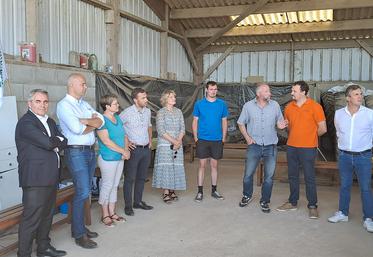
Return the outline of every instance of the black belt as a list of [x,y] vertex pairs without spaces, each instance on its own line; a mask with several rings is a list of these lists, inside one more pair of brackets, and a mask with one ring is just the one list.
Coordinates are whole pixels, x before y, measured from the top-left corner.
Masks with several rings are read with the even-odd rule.
[[135,145],[137,149],[138,148],[148,148],[149,146],[149,144],[145,145]]
[[351,155],[358,155],[366,153],[371,152],[371,149],[366,150],[359,152],[348,151],[339,149],[341,152]]
[[69,148],[84,150],[94,150],[94,145],[68,145],[68,149]]

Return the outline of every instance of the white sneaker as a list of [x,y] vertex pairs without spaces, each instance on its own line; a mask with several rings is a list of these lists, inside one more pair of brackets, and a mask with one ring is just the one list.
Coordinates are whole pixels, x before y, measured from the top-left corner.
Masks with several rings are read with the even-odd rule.
[[372,232],[373,234],[373,222],[371,218],[366,218],[363,224],[363,227],[367,229],[366,230],[369,232]]
[[341,211],[337,211],[334,215],[334,216],[329,217],[328,220],[329,222],[334,223],[343,222],[347,222],[348,220],[348,216],[344,215]]

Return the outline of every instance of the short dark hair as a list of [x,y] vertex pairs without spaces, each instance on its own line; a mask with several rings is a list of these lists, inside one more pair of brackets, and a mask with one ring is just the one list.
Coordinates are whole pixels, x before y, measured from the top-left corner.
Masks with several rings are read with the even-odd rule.
[[207,90],[209,87],[210,86],[217,86],[217,83],[214,81],[209,81],[205,84],[207,85],[205,86]]
[[358,90],[358,89],[362,90],[362,89],[359,85],[355,84],[351,84],[353,85],[349,85],[346,89],[345,91],[345,95],[346,97],[350,96],[351,91]]
[[138,94],[143,93],[148,93],[142,88],[134,88],[131,94],[132,99],[136,99],[138,95]]
[[299,85],[300,87],[301,92],[303,92],[304,91],[307,96],[309,89],[309,85],[304,81],[297,81],[295,82],[294,82],[292,86],[294,86]]
[[113,102],[113,101],[118,99],[116,95],[112,94],[107,94],[100,98],[100,105],[104,112],[105,110],[106,112],[106,106],[108,105],[110,106]]

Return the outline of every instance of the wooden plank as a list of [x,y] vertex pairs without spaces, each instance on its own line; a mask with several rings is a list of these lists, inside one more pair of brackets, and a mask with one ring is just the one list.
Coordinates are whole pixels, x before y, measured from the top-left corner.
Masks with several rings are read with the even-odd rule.
[[[291,24],[271,25],[249,26],[235,27],[229,31],[224,34],[224,36],[252,36],[280,34],[286,34],[303,33],[314,32],[335,31],[354,30],[373,29],[373,19],[363,19],[359,20],[332,21],[324,22],[319,22]],[[186,36],[189,38],[200,38],[211,37],[215,35],[222,30],[218,28],[212,28],[210,29],[194,29],[186,30]]]
[[206,80],[214,71],[224,60],[233,50],[236,47],[234,46],[229,46],[224,53],[220,55],[218,59],[215,61],[213,65],[209,67],[205,74],[203,75],[202,82]]
[[[294,50],[313,49],[318,49],[341,48],[355,48],[360,46],[355,40],[329,40],[327,41],[323,41],[301,42],[294,42]],[[267,51],[284,51],[291,50],[291,41],[286,43],[271,43],[255,44],[253,43],[245,45],[236,45],[235,49],[231,52],[244,52]],[[222,45],[220,46],[210,46],[205,49],[202,53],[204,54],[209,53],[223,53],[226,49],[226,45]],[[371,48],[373,45],[373,39],[364,40]]]
[[258,10],[264,6],[265,5],[266,5],[269,0],[258,0],[255,4],[251,5],[250,5],[244,9],[237,18],[232,21],[227,25],[223,28],[219,29],[207,40],[199,46],[196,50],[197,52],[201,51],[217,39],[227,32],[233,28],[240,22],[245,19],[248,15],[252,14],[254,11]]
[[198,73],[199,71],[196,59],[193,51],[188,38],[184,37],[181,41],[181,42],[185,49],[187,53],[188,57],[189,60],[192,65],[193,69],[195,73]]
[[[312,10],[339,9],[362,8],[369,7],[373,7],[373,1],[369,0],[361,0],[357,1],[345,0],[306,0],[308,1],[275,2],[269,3],[260,9],[253,12],[253,14],[263,14],[283,12],[306,11]],[[246,8],[251,5],[234,5],[232,6],[211,7],[201,8],[194,8],[176,9],[172,9],[170,15],[170,19],[188,19],[199,18],[222,17],[233,16],[238,15]]]
[[119,2],[115,0],[108,0],[113,9],[109,10],[105,10],[106,36],[107,34],[106,41],[106,46],[107,64],[111,65],[114,73],[120,73],[121,71],[119,67],[119,54],[118,56],[119,48],[119,43],[120,25],[121,27],[120,21],[121,19],[119,15]]
[[165,12],[166,5],[164,1],[160,0],[143,0],[145,4],[147,4],[150,9],[155,13],[160,20],[165,20],[166,15]]
[[110,4],[107,4],[98,0],[81,0],[81,1],[94,6],[101,9],[105,10],[109,10],[113,8],[112,7]]
[[159,32],[166,32],[171,36],[175,38],[181,38],[181,40],[184,36],[178,33],[171,31],[167,29],[167,30],[160,26],[156,24],[150,22],[142,18],[125,11],[121,10],[120,11],[120,16],[123,18],[125,18],[132,21],[149,28]]
[[169,18],[168,20],[169,14],[169,9],[168,5],[165,5],[165,19],[161,21],[161,24],[162,28],[166,31],[162,32],[161,31],[160,40],[160,78],[163,79],[167,79],[168,63],[168,33],[167,33],[169,26]]

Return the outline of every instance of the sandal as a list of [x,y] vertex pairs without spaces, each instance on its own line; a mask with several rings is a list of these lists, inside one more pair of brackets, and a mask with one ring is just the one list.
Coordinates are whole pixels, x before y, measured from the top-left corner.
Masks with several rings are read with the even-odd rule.
[[168,204],[170,204],[172,201],[173,200],[171,196],[169,195],[171,194],[164,194],[163,197],[163,201]]
[[110,216],[111,219],[116,221],[119,222],[125,222],[126,220],[124,217],[120,216],[115,213]]
[[177,201],[178,200],[178,196],[176,195],[174,191],[169,191],[169,196],[170,196],[172,200]]
[[114,223],[111,218],[110,216],[104,216],[106,217],[102,217],[101,220],[101,221],[105,226],[110,227],[114,227]]

